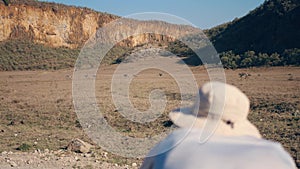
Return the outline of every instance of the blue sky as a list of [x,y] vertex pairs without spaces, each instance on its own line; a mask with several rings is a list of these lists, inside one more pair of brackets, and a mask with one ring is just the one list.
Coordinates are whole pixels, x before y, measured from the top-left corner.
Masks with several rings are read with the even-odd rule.
[[202,29],[206,29],[232,20],[237,17],[241,17],[247,14],[249,11],[254,9],[264,2],[264,0],[184,0],[153,0],[149,1],[141,0],[78,0],[43,0],[47,1],[60,3],[91,8],[97,11],[105,12],[113,14],[120,16],[126,16],[134,13],[149,12],[160,12],[167,13],[178,16],[187,20],[196,26]]

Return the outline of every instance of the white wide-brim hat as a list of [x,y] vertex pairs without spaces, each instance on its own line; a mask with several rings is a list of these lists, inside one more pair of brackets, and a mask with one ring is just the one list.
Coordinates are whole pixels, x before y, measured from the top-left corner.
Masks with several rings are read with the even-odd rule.
[[214,134],[230,136],[248,135],[256,137],[261,138],[261,136],[258,130],[247,118],[249,112],[250,104],[249,100],[244,93],[234,86],[220,82],[210,82],[205,84],[200,88],[198,98],[196,102],[193,106],[184,108],[177,109],[171,112],[169,116],[174,123],[178,126],[184,128],[204,128],[208,124],[213,124],[214,128],[213,130]]

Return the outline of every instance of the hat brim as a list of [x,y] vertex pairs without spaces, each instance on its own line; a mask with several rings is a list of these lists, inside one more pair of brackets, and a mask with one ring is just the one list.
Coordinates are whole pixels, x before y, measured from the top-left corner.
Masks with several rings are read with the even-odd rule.
[[205,118],[207,117],[195,117],[197,116],[193,115],[194,107],[187,107],[183,108],[177,109],[169,113],[169,116],[173,123],[177,125],[178,127],[185,128],[199,128],[203,127],[203,123],[205,122]]
[[[169,116],[171,120],[172,120],[174,124],[181,128],[200,128],[204,129],[205,128],[210,130],[211,134],[225,135],[228,136],[248,135],[253,136],[258,138],[262,138],[258,130],[250,121],[246,119],[242,121],[234,123],[233,126],[227,124],[221,120],[220,120],[216,122],[209,123],[208,120],[207,116],[195,116],[193,112],[194,110],[195,112],[194,107],[185,107],[187,108],[183,108],[177,109],[169,113]],[[205,125],[213,125],[215,126],[210,126],[208,127]]]

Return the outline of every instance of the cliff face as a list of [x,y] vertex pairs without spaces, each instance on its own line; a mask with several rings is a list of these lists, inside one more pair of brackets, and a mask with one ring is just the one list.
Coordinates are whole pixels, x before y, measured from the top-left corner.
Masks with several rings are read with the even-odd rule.
[[[119,18],[119,17],[109,14],[97,12],[86,8],[81,8],[59,4],[34,1],[32,0],[20,1],[16,0],[7,6],[7,5],[0,1],[0,42],[13,39],[29,40],[34,42],[52,47],[67,47],[73,49],[82,47],[89,38],[96,33],[97,29],[110,22]],[[136,21],[132,20],[127,22],[135,26],[131,29],[155,31],[175,35],[175,37],[184,36],[185,32],[191,31],[195,31],[196,29],[189,26],[168,24],[163,22],[150,22]],[[176,38],[163,35],[146,33],[131,37],[119,42],[119,45],[131,47],[148,43],[166,44],[171,41],[172,41]],[[120,35],[125,33],[130,25],[126,24],[120,25],[116,25],[117,29],[113,29],[114,32],[112,32],[105,37],[109,39],[114,39],[116,35],[113,33],[117,31]]]
[[29,4],[13,4],[6,6],[2,3],[0,6],[0,41],[3,41],[11,39],[21,39],[32,40],[32,41],[54,47],[62,47],[77,48],[83,45],[90,36],[95,33],[98,28],[108,23],[117,18],[116,16],[96,12],[89,9],[72,7],[51,3],[36,3],[35,5]]

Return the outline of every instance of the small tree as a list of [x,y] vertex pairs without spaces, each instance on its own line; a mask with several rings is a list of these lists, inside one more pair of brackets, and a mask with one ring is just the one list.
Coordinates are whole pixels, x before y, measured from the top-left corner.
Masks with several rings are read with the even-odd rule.
[[262,66],[267,65],[267,61],[269,57],[269,55],[265,53],[259,53],[257,59],[255,63],[257,66]]
[[270,57],[269,61],[269,65],[274,66],[276,66],[280,65],[281,61],[280,56],[278,53],[273,53]]
[[299,67],[300,63],[300,49],[295,48],[293,49],[289,49],[285,50],[283,54],[284,62],[285,65],[298,65]]
[[228,52],[224,52],[220,54],[220,56],[222,63],[225,68],[229,68],[234,69],[238,68],[238,64],[240,61],[240,56],[233,53],[233,51],[226,51]]
[[242,56],[242,60],[240,64],[241,67],[249,67],[254,66],[255,61],[257,57],[254,51],[249,51],[245,52]]
[[253,62],[251,58],[247,57],[248,58],[243,59],[241,63],[241,67],[250,67],[254,64],[251,62]]

